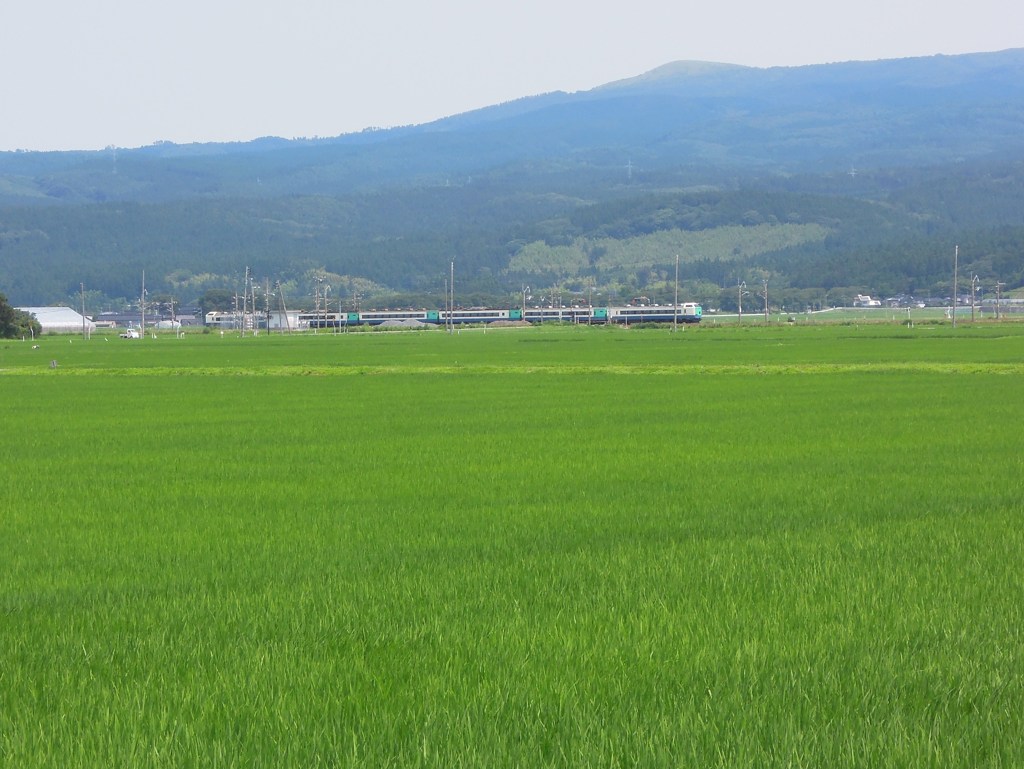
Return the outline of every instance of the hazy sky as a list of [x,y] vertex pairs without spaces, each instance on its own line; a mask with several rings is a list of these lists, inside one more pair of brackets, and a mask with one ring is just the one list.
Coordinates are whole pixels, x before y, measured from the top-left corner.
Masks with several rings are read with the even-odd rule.
[[110,145],[136,147],[163,140],[181,143],[242,140],[263,136],[332,136],[373,126],[385,127],[423,122],[504,101],[554,90],[577,91],[639,74],[677,59],[715,61],[763,67],[1024,48],[1024,4],[1016,0],[789,0],[702,0],[634,0],[614,4],[595,0],[241,0],[4,0],[0,23],[0,150],[95,149]]

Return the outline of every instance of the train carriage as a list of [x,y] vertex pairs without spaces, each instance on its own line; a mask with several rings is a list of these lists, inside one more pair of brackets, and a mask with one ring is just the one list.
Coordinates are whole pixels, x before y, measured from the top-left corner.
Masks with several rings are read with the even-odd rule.
[[469,309],[457,309],[453,311],[444,311],[440,313],[440,322],[450,322],[454,324],[481,323],[488,323],[510,319],[510,309],[471,308]]
[[608,308],[608,317],[611,322],[626,324],[632,323],[655,322],[661,323],[678,321],[684,323],[699,323],[702,317],[702,309],[700,305],[695,303],[685,303],[677,306],[670,305],[664,306],[653,305],[620,307]]

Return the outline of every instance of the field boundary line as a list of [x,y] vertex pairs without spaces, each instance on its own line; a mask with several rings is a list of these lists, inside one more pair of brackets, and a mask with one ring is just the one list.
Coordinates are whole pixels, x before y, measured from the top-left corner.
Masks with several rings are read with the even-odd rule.
[[383,366],[368,365],[240,367],[163,367],[107,368],[66,366],[58,369],[35,367],[20,367],[0,370],[0,376],[33,376],[188,377],[226,376],[231,377],[323,377],[425,375],[512,375],[535,374],[586,375],[597,374],[631,376],[641,375],[672,376],[758,375],[763,376],[795,374],[911,374],[920,373],[962,375],[994,374],[999,375],[1024,375],[1024,363],[815,363],[751,364],[658,364],[504,365],[482,364]]

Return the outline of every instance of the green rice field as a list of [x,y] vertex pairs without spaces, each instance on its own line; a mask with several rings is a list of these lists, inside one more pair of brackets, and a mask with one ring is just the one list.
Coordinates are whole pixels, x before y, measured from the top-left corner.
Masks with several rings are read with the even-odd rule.
[[820,325],[662,329],[561,328],[262,336],[203,334],[130,341],[101,335],[0,342],[0,767],[1018,767],[1024,755],[1024,324]]

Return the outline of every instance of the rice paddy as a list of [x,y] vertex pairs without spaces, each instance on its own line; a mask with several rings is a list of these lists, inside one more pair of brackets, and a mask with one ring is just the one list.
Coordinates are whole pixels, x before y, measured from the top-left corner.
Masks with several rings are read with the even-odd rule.
[[666,766],[1011,767],[1024,763],[1024,578],[1019,567],[1024,555],[1024,328],[852,326],[637,330],[582,328],[244,338],[203,335],[133,341],[58,337],[0,344],[0,763],[8,766],[271,767]]

